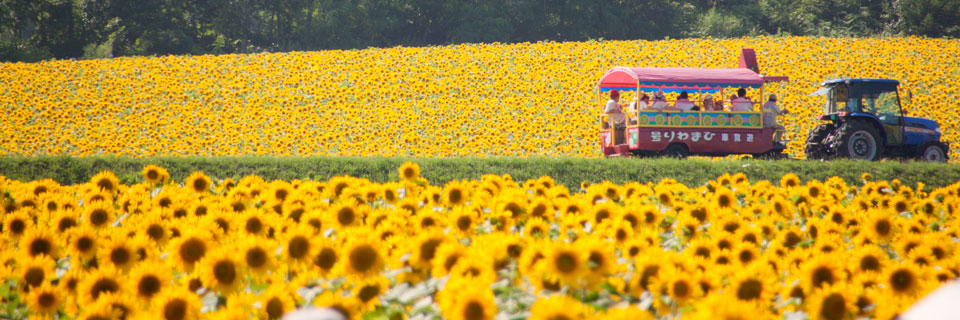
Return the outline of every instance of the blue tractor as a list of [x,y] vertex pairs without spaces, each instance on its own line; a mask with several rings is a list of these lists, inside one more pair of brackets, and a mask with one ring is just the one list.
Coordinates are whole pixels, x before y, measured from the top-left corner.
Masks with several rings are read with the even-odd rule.
[[820,124],[808,134],[805,150],[808,159],[849,158],[853,159],[876,160],[887,157],[920,159],[925,161],[946,162],[948,153],[948,144],[941,141],[941,129],[936,121],[920,118],[903,116],[898,89],[899,81],[887,79],[838,79],[824,82],[819,90],[810,95],[825,95],[825,112],[818,119],[828,122]]

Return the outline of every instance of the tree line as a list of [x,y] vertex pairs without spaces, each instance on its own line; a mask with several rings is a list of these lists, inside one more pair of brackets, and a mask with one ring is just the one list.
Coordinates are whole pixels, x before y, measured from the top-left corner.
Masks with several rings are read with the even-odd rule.
[[953,0],[542,0],[108,0],[1,0],[0,5],[0,61],[30,61],[77,58],[83,59],[143,55],[244,53],[402,46],[420,46],[483,42],[581,41],[592,39],[655,39],[695,37],[733,37],[758,35],[869,36],[914,35],[932,37],[960,37],[960,1]]

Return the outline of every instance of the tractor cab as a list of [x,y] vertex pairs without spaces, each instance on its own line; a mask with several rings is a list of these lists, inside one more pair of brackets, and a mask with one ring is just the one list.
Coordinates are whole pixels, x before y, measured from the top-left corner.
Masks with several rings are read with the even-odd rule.
[[876,160],[886,156],[917,157],[931,161],[946,161],[947,144],[940,142],[940,133],[939,126],[935,121],[920,118],[904,117],[898,92],[899,81],[888,79],[840,79],[825,81],[820,89],[810,95],[824,95],[824,113],[818,118],[828,122],[817,127],[809,134],[806,149],[808,158],[848,157],[855,159]]

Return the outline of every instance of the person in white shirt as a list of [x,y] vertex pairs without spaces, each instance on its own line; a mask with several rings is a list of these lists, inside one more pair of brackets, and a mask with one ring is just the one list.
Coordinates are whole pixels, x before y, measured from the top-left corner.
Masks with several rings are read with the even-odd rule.
[[732,102],[732,106],[731,111],[752,111],[752,102],[746,95],[746,91],[743,87],[737,90],[737,96]]
[[624,127],[625,116],[623,112],[622,107],[619,103],[620,95],[618,90],[611,90],[610,95],[610,99],[606,104],[604,112],[613,118],[615,128]]
[[667,106],[664,95],[662,91],[661,91],[654,93],[654,98],[653,102],[650,107],[651,110],[654,110],[663,111]]
[[679,96],[674,105],[674,109],[682,111],[688,111],[693,110],[694,104],[691,100],[690,102],[688,94],[686,91],[682,91]]
[[722,107],[721,105],[719,109],[716,108],[717,106],[713,100],[712,94],[708,94],[704,97],[703,102],[703,111],[722,111]]
[[765,128],[775,128],[774,141],[776,142],[780,141],[782,133],[785,128],[783,125],[778,124],[776,115],[781,115],[789,113],[785,110],[781,110],[777,105],[777,98],[775,94],[771,94],[767,102],[762,106],[763,118],[763,124]]

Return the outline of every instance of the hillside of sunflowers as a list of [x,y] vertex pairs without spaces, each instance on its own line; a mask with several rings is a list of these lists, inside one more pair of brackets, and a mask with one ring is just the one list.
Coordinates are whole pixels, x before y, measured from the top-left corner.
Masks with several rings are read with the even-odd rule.
[[853,185],[838,179],[802,182],[791,173],[776,181],[751,181],[742,174],[724,174],[700,186],[687,186],[674,181],[585,184],[572,191],[549,177],[516,182],[508,175],[485,175],[477,179],[434,185],[422,177],[418,164],[403,163],[391,182],[380,183],[344,176],[318,181],[269,181],[253,175],[234,181],[195,172],[182,181],[172,181],[165,167],[146,165],[137,184],[120,184],[112,171],[101,172],[83,184],[63,185],[51,180],[17,181],[0,177],[3,205],[0,276],[0,317],[11,319],[251,319],[276,319],[296,308],[327,307],[349,319],[777,319],[848,319],[861,318],[890,319],[939,285],[960,275],[957,240],[960,183],[935,189],[874,180],[866,173]]
[[[764,92],[778,94],[781,106],[794,113],[784,118],[791,156],[802,157],[802,143],[822,108],[821,98],[808,96],[823,80],[844,77],[890,78],[900,80],[905,113],[937,120],[943,128],[943,141],[958,143],[958,124],[951,103],[958,100],[960,39],[757,37],[752,38],[643,41],[544,42],[513,44],[472,44],[445,46],[240,55],[137,57],[79,61],[69,60],[0,64],[0,106],[5,114],[0,120],[0,155],[124,155],[138,157],[165,155],[325,155],[444,157],[471,156],[553,156],[598,157],[597,116],[601,107],[593,85],[612,66],[693,67],[736,67],[740,48],[756,49],[762,74],[790,76],[790,82],[768,85]],[[950,158],[957,159],[960,152],[951,149]]]

